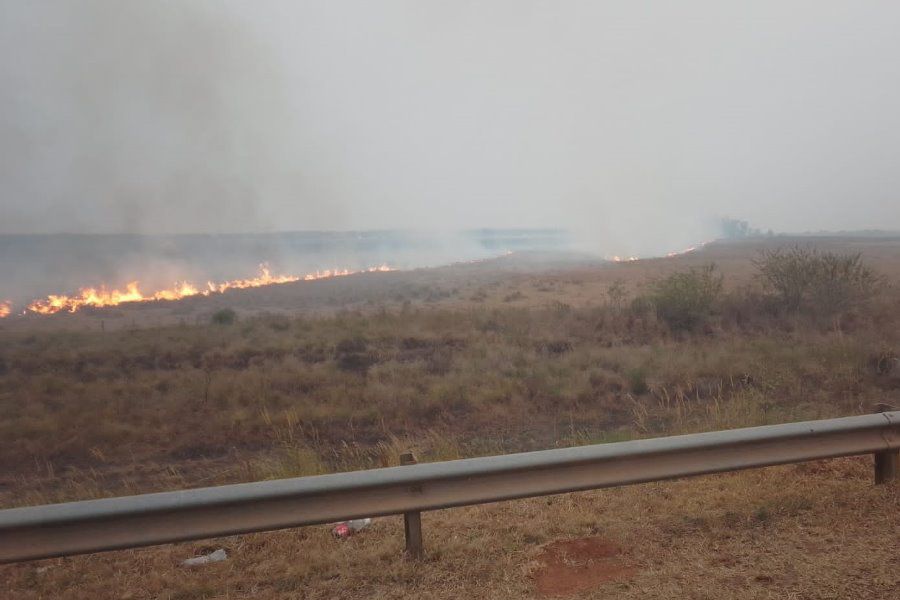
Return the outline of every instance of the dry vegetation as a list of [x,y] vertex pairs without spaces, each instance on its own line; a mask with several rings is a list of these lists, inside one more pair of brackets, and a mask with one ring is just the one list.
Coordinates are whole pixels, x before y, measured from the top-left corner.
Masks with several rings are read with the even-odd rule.
[[[410,279],[394,279],[393,290],[359,291],[338,310],[288,315],[290,303],[269,302],[279,313],[253,315],[223,298],[201,318],[169,318],[156,327],[96,327],[103,314],[67,320],[58,328],[13,326],[0,333],[0,503],[9,506],[397,464],[398,453],[412,446],[425,461],[869,412],[879,403],[900,404],[897,272],[900,268],[900,242],[884,243],[855,262],[854,246],[832,240],[820,243],[823,253],[719,244],[689,257],[606,267],[591,267],[463,271],[427,283],[427,294]],[[12,597],[187,598],[363,597],[513,598],[555,593],[592,597],[897,598],[898,486],[872,488],[865,458],[430,513],[424,518],[431,553],[424,565],[401,560],[402,526],[388,518],[351,540],[338,543],[318,528],[0,568],[0,583]],[[786,301],[778,279],[759,277],[773,258],[790,275],[792,259],[816,271],[796,302]],[[176,561],[204,548],[225,545],[233,554],[228,562],[185,573]],[[594,541],[560,547],[543,544],[585,537]]]

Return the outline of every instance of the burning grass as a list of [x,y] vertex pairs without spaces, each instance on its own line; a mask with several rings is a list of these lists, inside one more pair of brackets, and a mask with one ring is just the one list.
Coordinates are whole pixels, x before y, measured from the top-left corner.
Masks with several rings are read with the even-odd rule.
[[[76,295],[50,295],[45,299],[34,301],[27,306],[27,310],[35,314],[47,315],[63,312],[73,313],[85,307],[101,308],[117,306],[122,304],[142,302],[173,301],[195,296],[208,296],[214,294],[221,294],[229,290],[246,289],[303,281],[312,281],[346,276],[361,273],[388,272],[393,269],[385,265],[358,270],[344,269],[336,269],[317,271],[303,275],[273,275],[266,264],[261,264],[258,276],[253,278],[232,280],[218,283],[208,281],[203,288],[185,281],[175,283],[171,288],[145,293],[140,290],[138,281],[129,282],[124,290],[89,287],[81,288]],[[0,306],[0,318],[8,316],[10,312],[10,303]]]

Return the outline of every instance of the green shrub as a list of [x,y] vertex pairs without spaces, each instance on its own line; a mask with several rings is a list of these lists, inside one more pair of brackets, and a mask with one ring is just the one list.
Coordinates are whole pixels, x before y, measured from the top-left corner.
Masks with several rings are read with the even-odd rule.
[[863,263],[860,254],[841,254],[800,247],[764,251],[754,262],[766,289],[775,296],[784,309],[793,312],[804,312],[820,315],[831,315],[844,311],[857,304],[865,302],[873,296],[881,281],[881,277]]
[[705,322],[721,295],[723,286],[723,278],[713,263],[700,268],[693,268],[688,271],[676,273],[656,283],[648,299],[655,309],[658,317],[668,324],[674,330],[690,330]]
[[229,308],[227,308],[218,310],[211,315],[211,323],[219,325],[231,325],[238,319],[235,311]]

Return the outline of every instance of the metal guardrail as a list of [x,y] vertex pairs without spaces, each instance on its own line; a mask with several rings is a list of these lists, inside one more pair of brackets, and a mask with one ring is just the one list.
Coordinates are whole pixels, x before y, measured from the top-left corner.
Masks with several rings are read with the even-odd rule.
[[407,550],[414,556],[421,555],[421,526],[417,512],[422,511],[661,480],[836,457],[874,453],[876,483],[897,477],[900,442],[900,411],[878,414],[713,432],[424,464],[407,464],[415,461],[407,455],[404,466],[353,472],[49,505],[0,510],[0,563],[6,563],[318,524],[363,517],[406,514]]

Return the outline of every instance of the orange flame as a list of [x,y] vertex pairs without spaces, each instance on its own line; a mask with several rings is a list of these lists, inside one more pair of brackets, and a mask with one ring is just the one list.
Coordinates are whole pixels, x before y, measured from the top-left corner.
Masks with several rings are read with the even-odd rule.
[[[140,291],[138,281],[133,281],[127,284],[124,291],[116,289],[108,290],[104,287],[96,288],[83,288],[75,295],[50,295],[45,299],[35,301],[28,305],[28,310],[38,314],[46,315],[64,311],[73,313],[86,306],[95,307],[105,307],[134,302],[169,301],[198,295],[207,296],[224,292],[231,289],[245,289],[301,281],[309,281],[369,272],[385,272],[394,270],[386,265],[359,270],[341,269],[318,271],[301,276],[281,275],[272,275],[267,265],[262,264],[259,276],[251,279],[239,279],[219,283],[207,282],[205,290],[187,282],[178,282],[170,289],[159,290],[145,295]],[[6,317],[10,312],[10,303],[2,303],[0,307],[0,317]]]
[[704,247],[708,244],[715,240],[708,240],[695,245],[684,249],[680,251],[671,252],[667,253],[666,257],[669,258],[678,256],[690,253],[698,250]]
[[[665,256],[668,258],[676,257],[696,251],[715,240],[708,240],[689,247],[679,251],[668,252]],[[615,255],[606,259],[615,262],[632,262],[640,260],[642,259],[636,256],[630,256],[626,257]]]
[[8,317],[11,313],[11,302],[7,301],[0,301],[0,319]]

